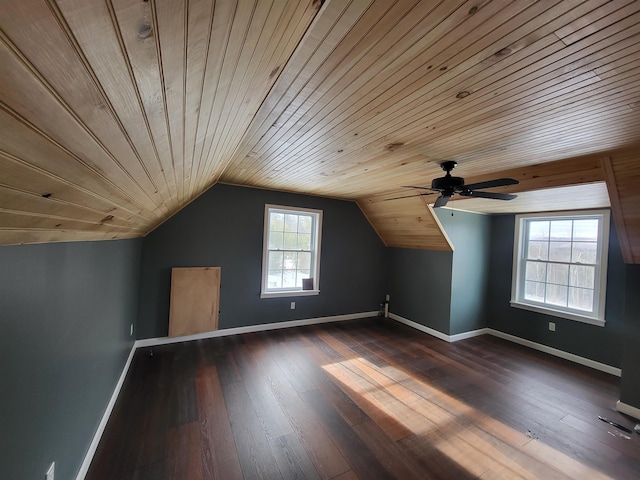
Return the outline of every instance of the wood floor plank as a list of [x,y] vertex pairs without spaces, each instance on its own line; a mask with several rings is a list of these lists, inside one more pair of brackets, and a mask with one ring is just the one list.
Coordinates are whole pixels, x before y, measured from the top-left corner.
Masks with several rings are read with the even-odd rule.
[[88,473],[86,480],[194,479],[198,480],[311,479],[480,479],[635,480],[640,469],[640,435],[626,436],[596,418],[599,414],[633,427],[633,422],[613,409],[619,396],[619,378],[486,335],[449,344],[388,319],[375,318],[225,337],[138,349]]
[[284,478],[288,479],[292,478],[297,479],[318,480],[321,478],[299,440],[295,434],[291,433],[270,440],[272,451],[281,472]]
[[248,393],[243,382],[228,384],[224,389],[225,401],[228,409],[230,421],[241,467],[244,478],[257,479],[283,479],[273,454],[267,438],[255,413]]
[[243,478],[232,430],[216,366],[208,366],[199,370],[196,380],[196,387],[198,394],[198,401],[202,443],[201,448],[204,477],[210,479],[216,478],[237,479]]

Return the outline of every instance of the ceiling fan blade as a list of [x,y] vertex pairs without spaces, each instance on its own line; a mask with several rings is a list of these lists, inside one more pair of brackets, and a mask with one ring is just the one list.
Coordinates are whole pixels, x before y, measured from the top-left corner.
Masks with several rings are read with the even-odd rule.
[[429,190],[433,192],[438,192],[441,190],[434,189],[430,187],[412,186],[403,186],[403,188],[411,188],[416,189]]
[[469,190],[464,192],[460,192],[460,195],[475,198],[483,198],[501,200],[511,200],[517,198],[517,195],[513,194],[509,194],[492,192],[488,192],[474,191]]
[[402,199],[407,198],[424,196],[428,195],[432,195],[439,192],[428,192],[426,193],[422,193],[410,195],[395,197],[382,200],[384,201],[388,201]]
[[445,206],[451,197],[450,195],[441,195],[441,196],[437,198],[434,204],[434,208],[441,207]]
[[466,185],[464,187],[465,189],[474,190],[481,189],[498,187],[519,184],[519,181],[509,178],[500,178],[498,179]]

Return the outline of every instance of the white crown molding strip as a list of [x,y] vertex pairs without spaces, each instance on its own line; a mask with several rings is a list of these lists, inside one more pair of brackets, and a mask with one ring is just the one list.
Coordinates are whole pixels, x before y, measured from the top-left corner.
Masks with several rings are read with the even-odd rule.
[[616,406],[616,410],[621,413],[628,415],[636,419],[640,420],[640,408],[634,407],[620,401],[617,401]]
[[135,342],[132,347],[122,372],[120,376],[100,422],[78,473],[75,480],[84,480],[103,433],[116,402],[125,379],[136,349]]
[[488,334],[546,353],[607,373],[620,377],[621,375],[621,369],[551,347],[496,330],[489,328],[485,328],[450,336],[392,313],[388,317],[435,337],[448,342],[453,342],[468,338],[474,337],[479,335]]
[[137,348],[160,345],[196,340],[200,339],[220,337],[245,333],[250,333],[292,327],[318,324],[366,318],[377,317],[378,311],[323,317],[266,324],[225,329],[194,335],[179,337],[165,337],[137,340],[133,345],[128,358],[98,427],[75,480],[84,480],[112,411],[119,395],[135,352]]

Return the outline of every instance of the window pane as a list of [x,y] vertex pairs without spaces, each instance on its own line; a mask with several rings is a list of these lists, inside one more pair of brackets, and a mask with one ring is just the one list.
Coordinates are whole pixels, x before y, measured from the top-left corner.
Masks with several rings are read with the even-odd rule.
[[580,287],[592,289],[594,288],[595,274],[595,267],[587,266],[575,265],[571,265],[570,270],[570,286]]
[[575,220],[573,228],[573,241],[591,241],[596,242],[598,238],[598,233],[599,219],[586,219],[584,220]]
[[298,277],[300,280],[300,286],[302,286],[302,284],[301,280],[304,278],[310,278],[310,270],[305,270],[303,269],[298,271]]
[[308,252],[300,252],[298,255],[298,268],[301,269],[309,270],[311,265],[311,254]]
[[298,237],[297,233],[284,233],[284,249],[291,250],[293,250],[297,249],[298,241]]
[[597,242],[574,242],[572,250],[572,257],[571,261],[574,263],[592,264],[596,264],[597,258]]
[[545,303],[560,306],[567,306],[568,292],[568,286],[557,285],[547,284],[547,292],[546,299]]
[[548,253],[549,243],[545,241],[529,241],[528,245],[527,258],[534,260],[548,260]]
[[572,220],[558,220],[550,222],[550,240],[560,241],[565,240],[571,240],[572,236]]
[[549,260],[552,261],[566,262],[570,262],[571,256],[571,242],[559,242],[553,241],[549,243]]
[[549,221],[529,221],[529,240],[548,240],[549,236]]
[[299,218],[298,231],[301,233],[306,233],[310,234],[312,230],[312,218],[309,216],[302,216],[302,214]]
[[578,288],[569,287],[569,307],[585,311],[592,312],[593,310],[593,296],[594,292],[590,289]]
[[529,281],[525,281],[525,299],[538,302],[544,302],[545,294],[545,284],[537,282]]
[[284,213],[271,213],[270,215],[269,230],[272,231],[280,231],[280,232],[284,231]]
[[297,248],[303,250],[311,250],[311,235],[309,234],[298,234],[297,243]]
[[283,260],[283,252],[269,252],[268,263],[268,268],[271,272],[271,270],[279,270],[284,267]]
[[569,265],[555,264],[549,264],[547,271],[547,283],[551,284],[568,285],[569,277]]
[[526,264],[525,279],[528,280],[540,282],[545,282],[547,274],[547,264],[539,262],[531,262],[527,261]]
[[269,271],[268,276],[268,287],[271,288],[281,288],[282,286],[282,273],[281,269],[276,271]]
[[296,270],[284,270],[283,272],[282,285],[283,288],[294,288],[296,285]]
[[284,246],[283,233],[275,231],[270,231],[268,235],[269,242],[268,249],[273,250],[278,249],[282,249]]
[[297,253],[295,252],[285,252],[284,255],[284,268],[287,269],[296,269],[297,267]]
[[285,215],[285,220],[284,231],[287,232],[297,232],[298,230],[298,215],[288,214]]

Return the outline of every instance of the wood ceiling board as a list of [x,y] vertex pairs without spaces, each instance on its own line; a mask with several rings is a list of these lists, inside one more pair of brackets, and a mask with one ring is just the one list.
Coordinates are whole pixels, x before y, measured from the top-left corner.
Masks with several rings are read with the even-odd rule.
[[[131,60],[127,55],[121,30],[112,3],[98,0],[61,0],[53,10],[56,14],[57,19],[66,30],[70,30],[69,34],[80,59],[84,66],[90,73],[94,83],[98,85],[109,108],[122,126],[124,133],[131,141],[144,163],[144,168],[152,178],[157,189],[166,197],[167,185],[160,168],[161,163],[149,132],[140,94],[131,66]],[[168,205],[165,210],[170,210]]]
[[[150,175],[153,171],[143,172],[142,160],[130,139],[123,134],[124,130],[103,91],[93,75],[89,66],[75,46],[73,37],[55,5],[42,2],[25,1],[18,6],[18,2],[7,2],[3,5],[1,21],[5,35],[1,35],[4,43],[10,45],[17,59],[21,60],[54,99],[76,119],[77,123],[91,134],[121,165],[126,165],[133,177],[137,176],[139,183],[148,185]],[[154,186],[149,194],[153,196],[157,193]],[[31,95],[23,95],[24,99],[32,101]],[[26,85],[21,85],[18,90],[26,90]],[[45,117],[49,124],[54,123]]]
[[56,218],[60,217],[87,222],[95,224],[100,224],[106,222],[121,229],[132,231],[145,232],[131,222],[123,220],[113,215],[106,212],[97,211],[83,206],[72,204],[55,197],[46,198],[40,195],[36,195],[4,187],[0,185],[0,200],[1,210],[23,213],[45,217],[50,216]]
[[[394,222],[405,245],[441,248],[442,238],[411,222],[425,212],[421,197],[406,211],[398,211],[379,200],[403,194],[402,184],[425,184],[442,175],[439,162],[452,159],[461,163],[455,172],[469,181],[521,168],[531,169],[540,179],[524,178],[521,188],[538,189],[604,181],[604,175],[572,161],[583,154],[587,165],[604,156],[610,156],[622,221],[628,233],[630,250],[638,243],[633,195],[633,168],[618,151],[640,143],[640,60],[640,3],[627,0],[581,0],[537,2],[402,0],[307,1],[269,0],[158,0],[154,2],[115,0],[6,0],[0,13],[0,124],[0,203],[0,208],[48,226],[59,217],[95,225],[97,238],[106,238],[99,220],[113,214],[113,223],[137,233],[151,230],[218,181],[359,201],[384,237],[393,237]],[[44,229],[34,236],[32,228],[27,236],[38,241],[63,238],[65,233]],[[570,159],[558,172],[552,162]],[[70,234],[69,240],[87,238],[89,234]],[[17,239],[17,229],[3,237]],[[464,90],[470,96],[456,98]]]
[[145,212],[144,207],[126,193],[120,186],[113,183],[88,165],[84,161],[53,141],[42,132],[36,130],[34,126],[23,123],[0,105],[0,131],[4,132],[0,137],[0,154],[10,158],[17,159],[26,164],[30,164],[57,177],[65,179],[75,184],[83,186],[100,197],[135,215],[142,217],[151,217],[151,213]]
[[57,231],[31,229],[27,230],[11,229],[0,227],[0,245],[15,245],[60,242],[90,241],[109,240],[135,238],[140,236],[137,232],[126,233],[105,233],[92,231],[86,232],[63,230],[55,230]]
[[[271,93],[257,113],[256,118],[244,139],[257,141],[265,137],[272,138],[272,134],[281,128],[284,114],[289,109],[295,113],[296,106],[303,102],[297,97],[308,95],[315,87],[311,82],[313,75],[326,70],[325,76],[333,75],[334,64],[326,64],[328,55],[334,55],[340,43],[356,22],[366,11],[371,1],[345,3],[337,2],[327,2],[323,7],[322,14],[312,26],[294,53]],[[255,159],[261,162],[263,157],[257,146],[244,140],[239,147],[236,159]],[[237,160],[224,172],[223,181],[234,182],[233,171],[239,168],[243,176],[243,183],[250,179],[242,160]]]
[[382,202],[372,205],[365,200],[357,203],[386,246],[393,247],[430,249],[431,250],[451,251],[452,247],[433,210],[429,207],[419,198],[410,198],[392,201]]
[[[278,78],[278,73],[297,45],[300,37],[291,34],[292,31],[301,36],[305,31],[318,7],[316,3],[305,2],[305,10],[299,8],[294,11],[294,17],[290,20],[290,8],[281,16],[279,25],[275,25],[275,34],[280,38],[275,38],[271,32],[254,32],[254,45],[261,44],[260,54],[265,61],[261,63],[261,56],[252,59],[253,50],[249,49],[234,53],[238,56],[238,62],[243,62],[249,67],[261,66],[265,69],[258,74],[250,69],[247,74],[243,69],[237,70],[236,64],[225,60],[217,90],[212,115],[216,120],[214,134],[207,139],[209,145],[204,147],[205,158],[212,159],[216,162],[211,163],[202,171],[205,178],[211,177],[215,182],[223,169],[227,167],[232,155],[255,115],[256,111],[264,101],[264,97]],[[225,101],[230,95],[219,95],[221,87],[223,93],[228,86],[240,87],[245,94],[235,94],[235,99],[239,102],[237,106]],[[235,125],[230,138],[228,132],[219,133],[227,121],[230,112],[235,113]],[[264,45],[286,45],[287,48],[270,49],[264,54]],[[271,34],[271,42],[260,38],[257,33]],[[232,31],[228,46],[233,51],[234,40]],[[215,142],[216,147],[212,147],[214,138],[222,137],[222,141]],[[223,153],[215,149],[228,145]],[[231,75],[236,75],[238,78],[227,79]],[[299,5],[295,2],[288,2],[292,5]],[[223,133],[231,140],[225,140]],[[252,107],[247,110],[247,104]]]
[[[603,181],[595,183],[536,190],[528,192],[519,192],[516,199],[509,201],[492,200],[472,197],[467,200],[461,201],[454,197],[446,207],[457,208],[472,212],[489,214],[510,213],[524,213],[607,208],[611,206],[606,185]],[[489,189],[486,191],[494,191],[497,189]]]
[[[447,73],[449,73],[448,71]],[[426,80],[425,81],[426,83]],[[430,86],[430,83],[429,84]]]
[[[305,165],[304,171],[304,175],[307,179],[308,183],[310,181],[309,178],[309,168]],[[296,183],[296,177],[290,176],[286,178],[288,178],[289,183]],[[331,158],[331,154],[326,155],[324,154],[328,152],[322,152],[323,154],[323,158],[325,159],[325,163],[328,161],[327,158]],[[284,182],[284,180],[282,180],[282,174],[280,172],[279,174],[275,176],[281,179],[281,180],[279,181]],[[291,166],[288,170],[295,171],[295,167]],[[589,72],[588,75],[594,76],[593,75],[593,74]],[[272,176],[267,173],[266,177],[267,176]],[[483,122],[484,124],[484,118],[483,120],[482,124]],[[305,160],[307,159],[302,159]]]
[[[0,42],[0,63],[7,68],[7,74],[3,76],[3,85],[13,92],[25,87],[30,95],[4,96],[2,108],[11,114],[18,122],[36,131],[78,158],[91,169],[99,173],[112,184],[119,186],[133,196],[141,207],[148,209],[159,208],[153,199],[154,187],[142,170],[131,168],[138,163],[133,163],[128,172],[123,166],[99,141],[85,125],[81,123],[75,115],[57,101],[56,97],[31,73],[25,64],[21,62],[6,48],[6,44]],[[12,131],[6,131],[5,135],[12,135]],[[136,179],[133,174],[140,174]]]
[[[365,86],[370,89],[370,82],[367,83],[368,80],[374,80],[379,83],[379,79],[380,75],[376,73],[376,70],[370,68],[366,76],[361,76],[354,82],[352,78],[347,78],[345,85],[338,84],[335,98],[330,100],[334,103],[332,104],[349,101],[353,102],[359,98],[361,103],[364,101],[368,102],[369,98],[364,96],[359,92],[355,89],[364,85]],[[411,50],[411,48],[416,49],[423,43],[427,42],[432,38],[427,34],[426,36],[424,32],[420,32],[421,40],[416,47],[416,43],[413,39],[407,47]],[[392,72],[396,71],[392,66],[399,63],[399,60],[394,58],[391,54],[381,58],[390,58],[389,63],[390,61],[391,66],[383,65],[387,70]],[[295,155],[296,152],[290,146],[291,141],[287,139],[287,145],[291,155]],[[468,12],[462,10],[458,10],[463,20],[468,16]],[[436,33],[432,37],[437,38],[442,32],[436,29]],[[326,110],[332,108],[331,104],[322,106]],[[397,73],[396,77],[400,78],[404,75],[401,73]],[[311,143],[309,139],[305,139],[305,144]],[[260,155],[260,149],[255,152]],[[442,27],[442,23],[436,26],[438,27]],[[373,101],[373,97],[378,95],[376,93],[375,95],[371,95]],[[354,93],[358,93],[359,94],[354,96]],[[330,72],[334,75],[335,75],[335,72]],[[426,55],[424,51],[422,55]]]
[[606,173],[606,180],[610,195],[614,220],[620,241],[624,259],[626,263],[640,263],[640,146],[611,157],[603,158],[603,166]]

